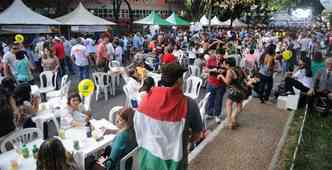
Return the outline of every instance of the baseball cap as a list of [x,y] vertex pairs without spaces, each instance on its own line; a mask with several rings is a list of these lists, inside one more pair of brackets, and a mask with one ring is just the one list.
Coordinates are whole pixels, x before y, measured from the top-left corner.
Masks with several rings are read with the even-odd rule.
[[182,78],[183,74],[188,70],[181,65],[177,63],[171,63],[169,64],[165,64],[161,66],[161,79],[160,84],[164,86],[170,87],[174,85],[176,81],[180,78]]

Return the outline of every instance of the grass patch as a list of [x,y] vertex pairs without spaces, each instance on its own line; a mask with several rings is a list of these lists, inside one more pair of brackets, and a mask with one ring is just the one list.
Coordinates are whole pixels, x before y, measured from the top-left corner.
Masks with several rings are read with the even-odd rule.
[[296,112],[295,113],[292,123],[291,121],[291,123],[287,139],[283,148],[281,151],[278,163],[277,169],[282,170],[289,169],[291,165],[293,157],[293,153],[296,147],[298,139],[300,129],[304,116],[304,110],[300,110]]
[[[307,115],[308,116],[304,127],[303,134],[303,139],[300,145],[295,162],[294,170],[332,170],[332,115],[326,118],[322,118],[318,113],[312,113]],[[288,138],[286,143],[283,148],[279,160],[278,169],[283,170],[288,170],[291,166],[292,161],[299,134],[300,129],[304,116],[304,110],[300,110],[295,113],[294,119],[291,125]]]
[[303,140],[300,146],[297,158],[295,162],[295,169],[304,170],[332,170],[332,117],[330,114],[327,118],[323,118],[317,113],[312,113],[314,114],[309,114],[304,128],[303,136]]

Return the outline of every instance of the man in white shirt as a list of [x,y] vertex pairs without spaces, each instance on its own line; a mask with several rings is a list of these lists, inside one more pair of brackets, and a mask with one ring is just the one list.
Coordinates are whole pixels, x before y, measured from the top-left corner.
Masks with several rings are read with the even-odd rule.
[[113,61],[112,60],[114,56],[115,50],[111,41],[106,45],[107,49],[107,52],[109,57],[109,61]]
[[71,50],[71,56],[74,61],[75,65],[79,68],[80,81],[81,80],[89,78],[89,58],[88,60],[89,54],[86,47],[83,44],[82,40],[79,37],[77,40],[78,44],[74,45]]
[[115,58],[121,65],[122,67],[123,63],[123,49],[118,39],[117,41],[116,39],[115,44],[116,47],[115,52]]
[[300,55],[305,55],[306,57],[310,57],[308,56],[307,56],[311,49],[312,44],[312,40],[309,36],[308,34],[307,36],[306,36],[299,41],[299,42],[301,46],[301,52],[302,54]]
[[16,69],[15,68],[16,62],[17,62],[15,54],[19,49],[19,46],[15,44],[14,44],[11,49],[11,50],[4,54],[3,59],[4,72],[4,76],[7,77],[15,78]]

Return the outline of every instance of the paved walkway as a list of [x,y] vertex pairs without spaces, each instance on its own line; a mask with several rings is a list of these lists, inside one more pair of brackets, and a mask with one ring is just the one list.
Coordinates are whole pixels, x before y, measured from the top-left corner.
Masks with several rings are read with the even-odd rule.
[[283,129],[287,121],[289,115],[288,111],[278,110],[274,104],[260,104],[260,102],[255,99],[249,102],[239,117],[240,128],[234,131],[226,129],[223,129],[212,142],[207,145],[203,150],[190,164],[189,169],[192,170],[266,170],[268,169],[274,153],[282,135]]

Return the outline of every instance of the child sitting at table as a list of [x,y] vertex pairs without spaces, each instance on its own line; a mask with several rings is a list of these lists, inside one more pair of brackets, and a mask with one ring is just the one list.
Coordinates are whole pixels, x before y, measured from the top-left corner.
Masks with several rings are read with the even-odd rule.
[[67,107],[63,110],[60,123],[61,127],[65,128],[76,127],[83,127],[86,122],[86,121],[90,119],[92,115],[91,112],[85,111],[82,105],[81,104],[81,98],[79,94],[78,93],[74,93],[70,95],[69,96],[67,102]]
[[[116,136],[113,141],[111,147],[106,148],[105,150],[105,154],[101,157],[99,159],[95,168],[95,169],[99,169],[116,170],[120,169],[120,160],[125,156],[132,150],[137,146],[134,129],[133,126],[133,118],[134,112],[135,111],[130,108],[124,108],[117,112],[116,119],[116,125],[119,129]],[[126,170],[132,169],[132,160],[127,160],[126,163]],[[115,132],[112,130],[106,130],[104,134],[113,133]]]
[[79,170],[79,169],[72,155],[66,151],[61,141],[54,137],[43,142],[40,147],[37,155],[37,159],[36,163],[37,167],[36,169],[39,170]]

